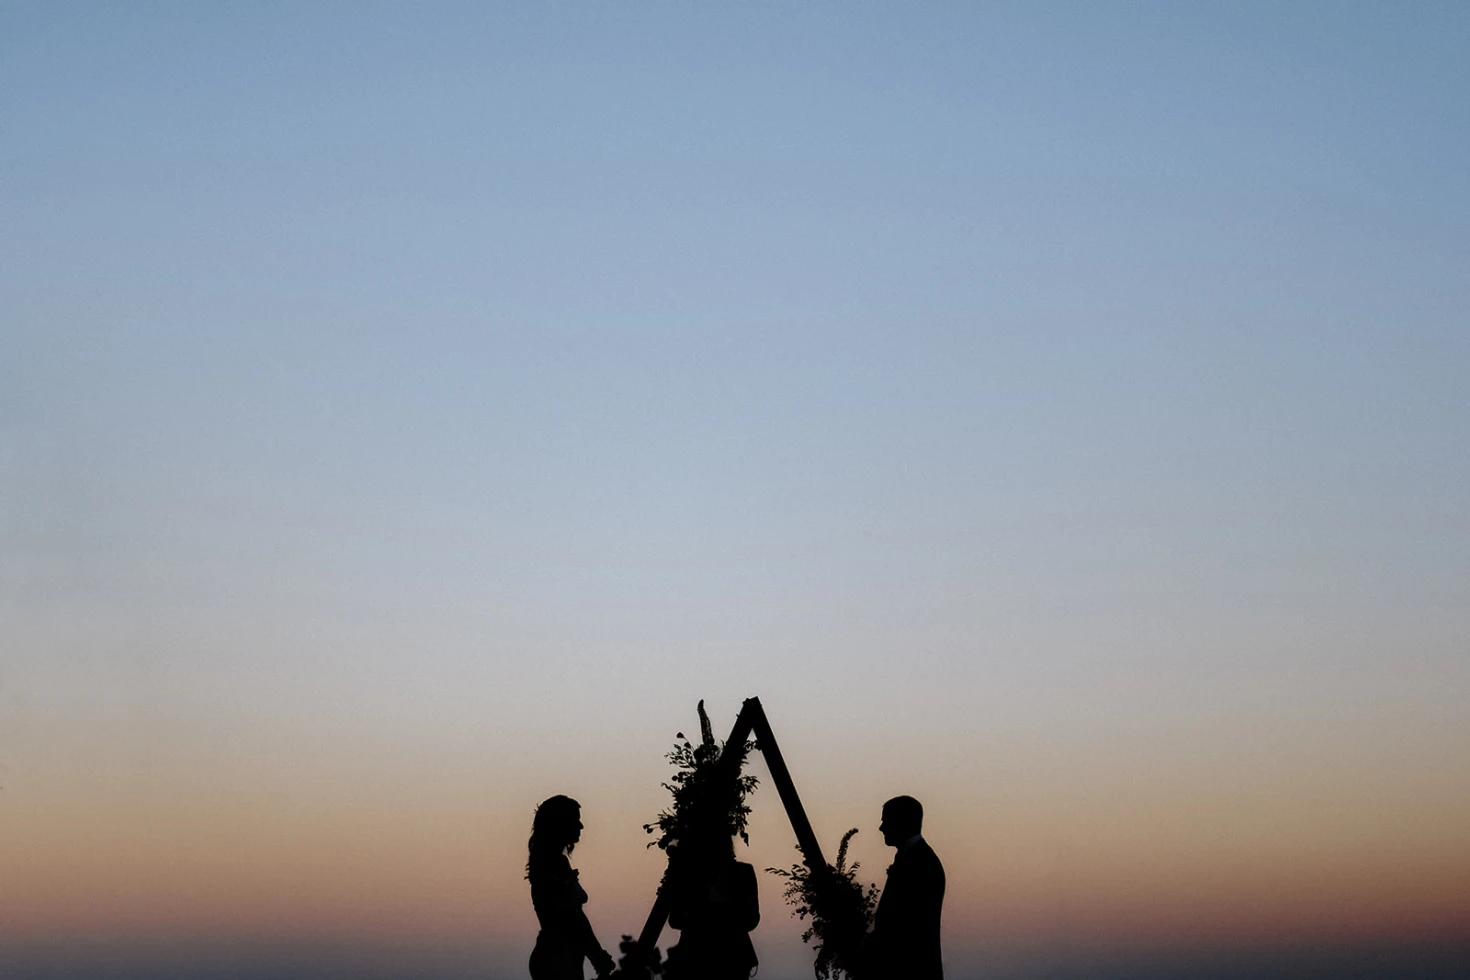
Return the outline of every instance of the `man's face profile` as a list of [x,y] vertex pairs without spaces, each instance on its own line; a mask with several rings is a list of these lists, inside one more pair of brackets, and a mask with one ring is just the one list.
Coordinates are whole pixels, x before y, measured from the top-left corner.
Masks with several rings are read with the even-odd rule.
[[885,805],[882,812],[879,830],[882,834],[885,844],[896,847],[904,841],[910,835],[901,832],[891,806]]

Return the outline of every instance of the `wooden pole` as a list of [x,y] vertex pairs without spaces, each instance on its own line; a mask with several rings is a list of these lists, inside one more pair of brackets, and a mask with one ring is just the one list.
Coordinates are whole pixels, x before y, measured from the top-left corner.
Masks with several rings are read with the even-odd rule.
[[814,869],[823,867],[826,863],[815,834],[802,804],[759,699],[752,697],[744,702],[741,713],[742,718],[749,716],[751,726],[755,734],[757,747],[762,754],[797,838],[798,844],[807,865]]
[[655,947],[669,915],[667,890],[671,881],[667,869],[658,888],[654,902],[638,940],[639,946],[645,956],[650,955]]

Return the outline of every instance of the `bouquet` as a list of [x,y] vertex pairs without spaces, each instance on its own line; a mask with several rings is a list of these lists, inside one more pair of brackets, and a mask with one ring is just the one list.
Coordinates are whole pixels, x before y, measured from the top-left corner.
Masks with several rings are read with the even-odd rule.
[[662,974],[663,966],[659,949],[655,947],[647,951],[633,936],[624,934],[621,938],[619,949],[621,954],[616,970],[608,976],[608,980],[649,980]]

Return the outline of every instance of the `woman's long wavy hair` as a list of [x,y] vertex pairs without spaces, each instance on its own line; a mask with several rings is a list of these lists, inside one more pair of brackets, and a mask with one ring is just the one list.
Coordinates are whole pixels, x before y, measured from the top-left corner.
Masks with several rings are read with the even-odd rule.
[[530,879],[532,863],[539,854],[571,853],[575,846],[570,837],[569,827],[579,818],[580,805],[576,800],[564,795],[555,795],[542,802],[535,810],[531,835],[528,841],[527,879]]

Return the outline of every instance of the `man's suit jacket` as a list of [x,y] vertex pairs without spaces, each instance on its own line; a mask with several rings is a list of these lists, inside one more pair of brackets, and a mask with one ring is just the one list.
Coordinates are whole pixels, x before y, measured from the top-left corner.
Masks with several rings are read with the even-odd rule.
[[876,912],[868,959],[868,976],[873,980],[943,980],[940,940],[941,909],[945,887],[945,872],[934,850],[922,838],[898,853],[889,869]]

